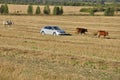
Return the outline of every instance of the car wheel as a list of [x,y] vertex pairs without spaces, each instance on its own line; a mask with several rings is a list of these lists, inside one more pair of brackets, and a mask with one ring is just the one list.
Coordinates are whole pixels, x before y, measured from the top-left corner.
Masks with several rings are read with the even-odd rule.
[[54,36],[58,35],[54,32],[53,35]]
[[43,35],[45,35],[45,32],[43,31],[40,33]]

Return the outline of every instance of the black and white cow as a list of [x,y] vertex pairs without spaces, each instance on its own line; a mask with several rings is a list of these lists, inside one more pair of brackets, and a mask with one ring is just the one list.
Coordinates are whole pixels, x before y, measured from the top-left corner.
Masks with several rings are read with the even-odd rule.
[[3,20],[3,25],[6,26],[10,27],[10,26],[14,24],[11,20],[5,20],[4,22]]

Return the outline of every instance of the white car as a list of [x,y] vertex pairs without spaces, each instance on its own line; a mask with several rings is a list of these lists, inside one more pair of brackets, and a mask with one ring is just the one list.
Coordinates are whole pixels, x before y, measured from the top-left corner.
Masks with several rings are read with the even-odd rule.
[[65,35],[67,33],[65,31],[61,29],[57,26],[47,26],[43,27],[40,31],[40,33],[43,35],[48,34],[56,36],[57,35]]

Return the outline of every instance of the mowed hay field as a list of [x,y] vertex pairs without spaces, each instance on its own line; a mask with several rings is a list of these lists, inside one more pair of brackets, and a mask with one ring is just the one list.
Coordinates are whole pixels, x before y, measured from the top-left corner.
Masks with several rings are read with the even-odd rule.
[[[2,15],[1,17],[0,15],[0,80],[120,80],[120,17],[116,17],[90,16],[6,16]],[[73,35],[71,36],[56,36],[44,35],[44,36],[39,33],[39,30],[46,25],[55,25],[59,26],[67,32],[71,34]],[[93,35],[94,32],[101,29],[109,32],[109,36],[106,38],[98,38]],[[85,34],[87,35],[79,35],[75,34],[75,28],[78,27],[84,27],[88,29],[88,33]],[[14,25],[11,26],[13,27],[6,27],[2,25],[2,21],[6,20],[10,19],[14,21]]]

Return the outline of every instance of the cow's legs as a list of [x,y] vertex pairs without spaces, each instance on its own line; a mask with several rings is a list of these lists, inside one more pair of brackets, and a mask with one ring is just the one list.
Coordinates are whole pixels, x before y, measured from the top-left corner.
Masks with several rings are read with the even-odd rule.
[[100,37],[100,33],[98,31],[97,36],[99,39]]

